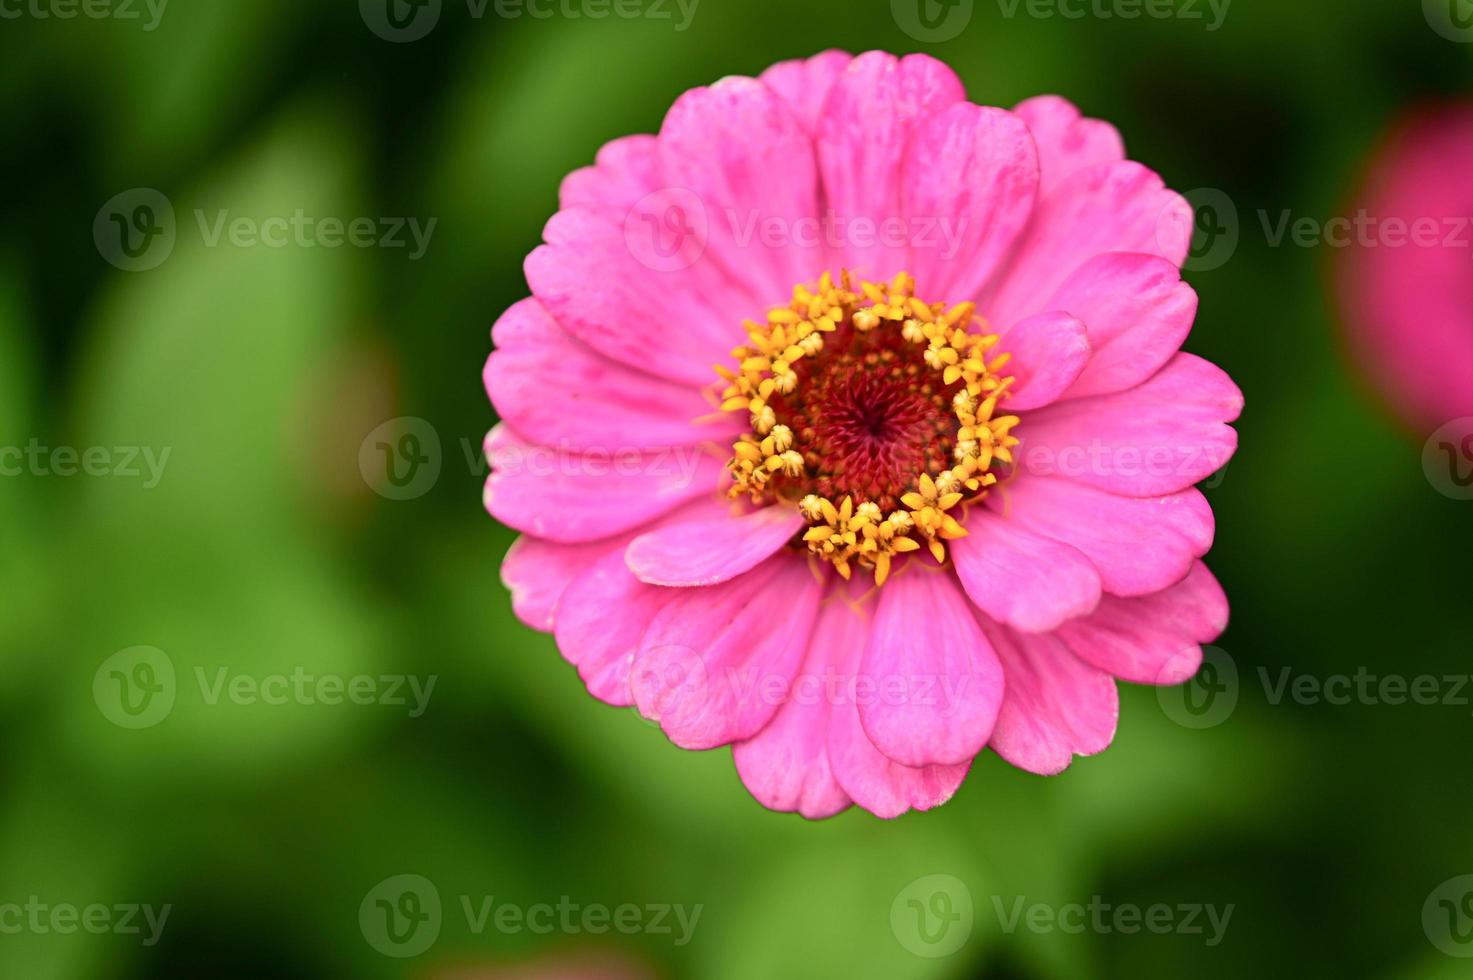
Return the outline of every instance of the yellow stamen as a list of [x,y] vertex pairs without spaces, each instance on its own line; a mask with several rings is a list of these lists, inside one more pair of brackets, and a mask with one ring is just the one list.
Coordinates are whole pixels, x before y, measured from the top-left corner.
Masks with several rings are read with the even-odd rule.
[[[846,270],[837,281],[826,271],[815,287],[796,285],[790,305],[769,310],[765,324],[746,322],[750,344],[732,351],[739,370],[717,367],[724,382],[722,409],[748,413],[752,430],[735,443],[728,468],[734,479],[731,496],[749,495],[756,504],[796,499],[796,507],[810,526],[801,538],[810,552],[830,562],[843,578],[851,577],[853,563],[871,571],[880,586],[891,574],[894,557],[927,548],[938,564],[947,560],[944,542],[968,535],[952,511],[980,499],[997,480],[994,463],[1011,465],[1017,416],[995,414],[1015,379],[1000,374],[1010,355],[990,355],[1000,338],[987,332],[972,303],[949,305],[916,299],[914,278],[902,271],[889,283],[861,281],[855,289]],[[804,436],[782,422],[772,402],[794,392],[801,382],[798,366],[825,351],[825,337],[846,323],[859,333],[891,329],[907,343],[925,347],[920,356],[936,380],[915,379],[918,385],[962,386],[949,398],[957,426],[950,468],[917,473],[912,486],[898,498],[900,507],[886,513],[876,503],[846,495],[836,500],[801,489],[822,459],[803,446]]]

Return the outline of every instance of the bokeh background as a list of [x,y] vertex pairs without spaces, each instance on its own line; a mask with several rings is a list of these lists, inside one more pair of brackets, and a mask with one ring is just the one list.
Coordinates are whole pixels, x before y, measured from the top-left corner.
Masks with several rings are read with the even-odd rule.
[[[570,959],[619,976],[993,978],[1328,976],[1436,980],[1473,975],[1473,962],[1439,950],[1436,888],[1473,870],[1473,684],[1460,705],[1310,704],[1271,696],[1282,676],[1469,674],[1469,505],[1439,493],[1422,471],[1423,433],[1401,427],[1342,352],[1331,285],[1336,250],[1273,243],[1263,223],[1348,214],[1368,155],[1397,116],[1415,104],[1473,94],[1473,48],[1417,1],[1233,0],[1225,14],[1182,0],[1173,18],[1040,15],[998,0],[962,3],[966,28],[933,42],[885,0],[700,0],[689,20],[674,4],[596,20],[571,0],[545,18],[447,0],[434,27],[407,44],[384,40],[383,7],[343,0],[214,0],[61,18],[67,0],[5,0],[0,40],[0,446],[170,450],[163,477],[25,475],[0,478],[0,903],[171,906],[163,932],[0,930],[0,976],[17,978],[566,976]],[[494,318],[526,292],[520,265],[555,206],[558,181],[616,135],[651,131],[684,89],[829,47],[930,52],[954,65],[976,101],[1002,105],[1054,91],[1121,127],[1131,153],[1212,210],[1192,272],[1202,311],[1188,348],[1225,366],[1247,393],[1240,455],[1207,487],[1220,527],[1211,562],[1233,601],[1234,619],[1194,713],[1149,689],[1126,690],[1116,747],[1054,779],[1031,778],[986,755],[951,804],[887,824],[858,811],[818,824],[764,811],[741,787],[727,752],[683,753],[645,720],[591,701],[550,641],[515,622],[497,568],[513,536],[482,512],[480,439],[495,420],[479,381]],[[212,246],[195,217],[293,215],[435,220],[429,248]],[[472,929],[460,904],[700,905],[692,936]],[[195,679],[228,676],[436,677],[426,706],[212,703]],[[1019,899],[1057,911],[1073,904],[1234,906],[1223,936],[1006,927]],[[444,905],[439,938],[416,957],[384,956],[359,911],[383,881],[405,873],[431,881]],[[117,268],[93,230],[108,201],[140,187],[161,193],[177,217],[171,252],[143,272]],[[438,471],[402,498],[360,465],[360,447],[383,422],[407,417],[439,440]],[[172,705],[136,729],[108,703],[109,659],[140,646],[160,651],[176,673]],[[905,896],[931,874],[974,907],[964,944],[941,957],[906,923]]]

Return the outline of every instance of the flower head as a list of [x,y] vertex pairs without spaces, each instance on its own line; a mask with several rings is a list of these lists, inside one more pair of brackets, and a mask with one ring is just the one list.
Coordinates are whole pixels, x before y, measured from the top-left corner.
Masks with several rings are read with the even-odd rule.
[[1339,270],[1340,297],[1352,347],[1373,382],[1408,423],[1429,432],[1453,420],[1473,416],[1473,104],[1420,111],[1400,121],[1374,159],[1348,230]]
[[596,698],[638,708],[686,749],[732,745],[742,780],[766,806],[821,818],[854,803],[884,817],[945,802],[984,747],[1029,772],[1054,773],[1111,743],[1118,709],[1115,682],[1178,683],[1192,676],[1228,617],[1223,593],[1201,562],[1215,532],[1210,508],[1195,487],[1233,454],[1241,394],[1221,370],[1181,351],[1197,302],[1179,275],[1192,223],[1190,207],[1147,169],[1126,160],[1116,130],[1049,96],[1006,110],[969,104],[953,72],[930,57],[828,53],[687,93],[672,108],[659,135],[618,139],[562,185],[562,206],[526,267],[532,293],[496,323],[486,385],[503,421],[488,438],[490,513],[523,533],[502,568],[519,617],[551,633]]
[[766,325],[748,324],[751,345],[736,349],[737,370],[718,369],[726,380],[722,408],[747,412],[751,427],[732,447],[730,497],[750,496],[754,505],[793,503],[811,526],[803,538],[811,553],[825,559],[847,580],[854,563],[873,571],[877,586],[884,583],[896,557],[918,550],[924,540],[938,563],[946,561],[943,540],[967,535],[951,511],[997,482],[992,463],[1011,464],[1015,418],[996,411],[1012,379],[997,376],[1008,355],[991,355],[999,337],[982,332],[970,302],[949,309],[917,299],[911,277],[901,272],[889,284],[857,283],[825,273],[816,287],[796,286],[791,304],[770,310]]

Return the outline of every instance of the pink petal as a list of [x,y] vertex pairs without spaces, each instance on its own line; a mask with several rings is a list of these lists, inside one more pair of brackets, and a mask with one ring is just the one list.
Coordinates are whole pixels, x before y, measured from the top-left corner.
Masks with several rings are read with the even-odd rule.
[[574,171],[565,178],[560,189],[560,207],[565,208],[581,208],[606,211],[622,221],[625,215],[641,199],[659,188],[655,154],[656,138],[648,135],[636,135],[613,140],[598,151],[595,165]]
[[593,541],[636,528],[702,495],[715,497],[725,475],[723,464],[713,456],[693,448],[655,452],[573,453],[529,443],[504,424],[493,429],[486,441],[486,455],[493,468],[484,491],[484,504],[493,517],[518,530],[565,544]]
[[949,67],[926,55],[910,55],[901,59],[884,52],[871,51],[856,57],[834,86],[819,126],[818,157],[828,204],[834,213],[836,237],[844,243],[839,263],[862,277],[887,279],[903,270],[909,259],[908,249],[882,239],[878,232],[886,223],[903,220],[901,181],[902,162],[912,133],[928,118],[964,98],[963,86]]
[[1156,376],[1129,391],[1059,402],[1031,414],[1020,428],[1022,469],[1029,474],[1058,475],[1122,495],[1144,497],[1175,493],[1205,479],[1226,464],[1237,448],[1237,433],[1228,424],[1239,417],[1244,403],[1240,390],[1221,369],[1191,354],[1179,353]]
[[[633,702],[629,678],[631,661],[646,627],[657,611],[675,595],[674,591],[640,583],[629,570],[624,555],[636,531],[584,545],[557,545],[524,536],[519,542],[536,549],[545,579],[562,581],[560,595],[551,611],[556,640],[564,658],[577,667],[591,694],[611,704],[626,706]],[[698,521],[725,513],[730,503],[720,496],[689,503],[648,527],[654,531],[677,522]]]
[[1084,322],[1094,351],[1090,363],[1065,397],[1078,397],[1111,393],[1134,387],[1156,374],[1178,351],[1191,330],[1198,306],[1196,291],[1182,281],[1176,265],[1158,256],[1135,253],[1112,253],[1095,257],[1074,273],[1049,303],[1050,308],[1067,311]]
[[555,637],[563,657],[576,666],[590,693],[606,703],[626,707],[634,702],[629,669],[649,621],[674,597],[675,591],[642,584],[628,571],[621,548],[616,547],[585,568],[567,589],[557,611]]
[[992,618],[1027,632],[1049,632],[1065,621],[1092,612],[1101,599],[1101,576],[1089,558],[1069,545],[1024,529],[1018,522],[1007,520],[980,507],[968,513],[965,523],[969,536],[950,543],[950,550],[959,579],[971,600]]
[[[535,292],[567,317],[564,328],[620,363],[701,386],[710,383],[713,354],[722,358],[733,339],[741,337],[740,322],[763,303],[710,261],[706,253],[713,216],[695,191],[664,179],[659,167],[659,139],[648,135],[615,140],[601,148],[595,166],[570,174],[561,188],[562,213],[548,225],[546,249],[539,249],[527,260],[528,280]],[[637,329],[627,332],[599,322],[599,302],[612,292],[624,300],[619,306],[604,308],[603,314]],[[650,345],[642,333],[651,323],[680,324],[679,331],[660,331],[660,344]],[[619,276],[620,282],[597,282],[599,275]]]
[[878,609],[860,666],[859,684],[872,686],[877,696],[860,698],[860,719],[873,745],[891,759],[911,767],[964,764],[974,757],[985,745],[991,733],[1002,696],[1003,679],[998,661],[975,619],[970,604],[951,575],[911,563],[880,590]]
[[626,553],[628,566],[638,579],[652,585],[687,587],[709,586],[728,581],[756,567],[786,545],[807,523],[791,505],[775,505],[744,515],[733,512],[686,521],[670,521],[659,529],[635,538]]
[[959,102],[918,123],[910,141],[901,171],[902,213],[909,223],[910,260],[907,266],[926,296],[958,301],[976,296],[1004,264],[1032,214],[1038,185],[1038,156],[1026,125],[1015,115],[1002,109],[981,107]]
[[847,51],[829,50],[804,60],[791,60],[775,64],[761,74],[758,79],[779,95],[789,107],[806,132],[814,135],[818,130],[822,112],[835,83],[854,58]]
[[819,224],[820,202],[817,166],[811,137],[780,97],[764,84],[751,78],[728,77],[707,88],[697,88],[682,95],[668,113],[661,130],[658,152],[662,178],[668,186],[687,189],[700,199],[710,219],[704,261],[722,267],[732,280],[741,282],[765,306],[786,303],[795,283],[815,280],[828,263]]
[[1042,174],[1041,194],[1051,193],[1077,171],[1099,164],[1121,161],[1126,157],[1123,142],[1116,128],[1101,120],[1084,118],[1073,104],[1059,96],[1045,95],[1026,100],[1015,107],[1014,112],[1026,121],[1038,148]]
[[1003,404],[1007,412],[1037,409],[1056,402],[1077,380],[1091,359],[1091,344],[1084,323],[1065,312],[1040,313],[1023,321],[1007,332],[1000,349],[1012,356],[1004,371],[1017,379],[1010,398]]
[[823,590],[803,559],[783,553],[733,581],[702,589],[680,589],[649,625],[634,661],[633,684],[636,702],[644,716],[657,720],[669,738],[684,749],[706,749],[753,737],[770,721],[804,656]]
[[628,570],[624,556],[632,538],[645,530],[655,531],[673,522],[696,521],[726,512],[730,502],[715,495],[689,503],[646,527],[582,545],[560,545],[524,535],[513,548],[517,559],[509,575],[513,555],[503,564],[503,577],[531,585],[533,596],[544,601],[543,629],[553,629],[563,656],[578,668],[591,694],[614,705],[632,704],[628,676],[632,655],[649,620],[674,592],[642,584]]
[[487,362],[484,379],[489,394],[500,416],[533,442],[573,449],[596,449],[610,452],[689,445],[731,437],[740,421],[718,412],[695,388],[668,383],[608,359],[566,334],[536,299],[526,299],[508,308],[492,330],[497,349]]
[[1212,544],[1216,524],[1209,504],[1197,489],[1157,498],[1127,498],[1066,480],[1027,476],[1009,483],[1004,490],[988,499],[992,506],[1006,515],[1007,521],[1030,533],[1067,544],[1092,562],[1107,593],[1133,597],[1153,593],[1180,581]]
[[617,553],[621,560],[632,539],[644,530],[657,530],[667,522],[694,521],[728,512],[729,503],[722,495],[712,495],[679,508],[646,527],[581,544],[564,544],[523,534],[510,547],[502,563],[501,574],[503,582],[511,592],[514,611],[525,624],[542,632],[551,632],[561,610],[560,600],[571,583],[604,556]]
[[[724,346],[741,335],[740,322],[767,301],[742,289],[706,255],[714,216],[694,190],[666,178],[660,167],[660,140],[652,136],[634,136],[604,144],[593,167],[578,170],[563,182],[561,205],[570,218],[557,217],[548,227],[549,253],[530,255],[526,265],[534,293],[546,289],[545,299],[560,298],[577,317],[564,327],[621,363],[703,385],[710,382],[711,351],[725,355]],[[634,328],[654,348],[644,353],[601,328],[589,299],[579,295],[577,277],[582,273],[621,279],[597,284],[597,290],[615,290],[630,299],[630,322],[644,312],[664,318],[657,323],[682,323],[680,335],[671,338],[649,323]],[[576,238],[591,216],[594,223],[583,248]],[[693,348],[697,362],[679,364]],[[566,271],[554,267],[558,261],[570,262]],[[566,227],[570,236],[554,240]],[[533,267],[542,279],[532,283]]]
[[810,819],[822,819],[845,809],[851,801],[836,779],[829,758],[830,731],[836,723],[833,715],[843,709],[841,678],[852,680],[852,664],[858,657],[864,637],[863,623],[842,597],[832,596],[819,613],[801,672],[795,678],[773,720],[754,737],[733,745],[733,755],[738,773],[751,793],[766,807],[783,812],[797,812]]
[[501,580],[510,592],[514,612],[525,625],[542,632],[551,632],[560,598],[570,583],[598,558],[618,549],[618,541],[608,540],[576,545],[565,545],[525,535],[513,542],[502,563]]
[[[741,322],[759,304],[706,262],[703,255],[709,220],[702,204],[687,193],[672,189],[656,191],[623,216],[580,207],[563,210],[553,217],[544,231],[546,243],[529,254],[524,267],[532,292],[564,330],[598,352],[622,364],[670,380],[697,387],[713,382],[712,365],[726,361],[731,347],[742,340]],[[656,236],[676,250],[668,265],[662,265],[654,244]]]
[[[847,592],[833,596],[823,610],[811,644],[809,670],[817,674],[832,705],[828,741],[828,762],[838,783],[853,801],[873,814],[889,820],[911,809],[927,810],[942,804],[951,798],[969,771],[971,760],[956,766],[905,767],[877,751],[861,725],[855,673],[871,627],[865,613],[873,610],[873,601],[864,609],[858,605],[859,586],[851,585]],[[814,654],[822,654],[823,668],[814,666]],[[877,694],[866,688],[865,698],[872,699]]]
[[862,727],[857,707],[849,702],[837,708],[829,741],[830,762],[841,787],[857,805],[881,818],[892,819],[910,810],[924,811],[940,806],[950,800],[966,777],[972,760],[953,766],[932,765],[915,768],[905,766],[889,758],[876,749]]
[[994,295],[982,297],[981,313],[994,323],[1005,327],[1048,308],[1047,302],[1076,270],[1099,254],[1110,252],[1137,252],[1160,255],[1179,266],[1189,250],[1193,212],[1188,201],[1165,187],[1159,175],[1137,163],[1127,161],[1095,165],[1071,175],[1053,192],[1041,198],[1029,230],[1018,246],[1016,258]]
[[1200,561],[1183,581],[1167,589],[1147,597],[1128,599],[1107,596],[1093,615],[1065,624],[1057,633],[1080,658],[1121,679],[1134,683],[1160,685],[1180,684],[1193,677],[1201,663],[1201,644],[1214,642],[1228,625],[1228,604],[1220,585]]
[[1076,755],[1087,756],[1103,752],[1113,740],[1119,718],[1119,700],[1115,680],[1107,673],[1080,660],[1056,636],[1015,634],[1000,626],[986,630],[1002,664],[1006,682],[1005,696],[989,746],[1011,765],[1039,775],[1055,775],[1067,769]]

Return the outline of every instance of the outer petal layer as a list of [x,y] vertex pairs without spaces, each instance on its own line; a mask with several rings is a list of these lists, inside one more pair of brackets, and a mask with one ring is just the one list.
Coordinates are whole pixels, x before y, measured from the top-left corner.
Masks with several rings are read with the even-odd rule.
[[1018,117],[1004,110],[958,102],[919,124],[911,138],[901,171],[902,215],[908,222],[910,259],[907,268],[933,297],[974,297],[1003,267],[1032,214],[1039,180],[1037,153],[1027,127]]
[[[738,284],[761,305],[747,311],[748,316],[787,296],[795,283],[816,279],[827,260],[815,243],[793,233],[806,222],[817,222],[819,214],[818,172],[812,139],[783,100],[767,86],[752,78],[728,77],[711,86],[687,92],[673,105],[662,126],[657,152],[664,185],[693,194],[702,209],[706,231],[701,262],[691,273],[715,275],[718,268],[726,279]],[[767,223],[777,221],[786,233],[769,241],[762,232]],[[740,339],[740,319],[725,324],[734,339]]]
[[1070,276],[1048,305],[1052,308],[1066,311],[1084,321],[1094,355],[1070,391],[1068,397],[1080,397],[1124,391],[1150,379],[1176,354],[1189,333],[1198,307],[1196,292],[1182,280],[1175,264],[1158,256],[1135,253],[1110,253],[1094,258]]
[[1181,352],[1151,380],[1128,391],[1060,402],[1029,415],[1025,427],[1020,427],[1022,467],[1026,474],[1058,475],[1121,495],[1145,497],[1176,493],[1203,480],[1226,464],[1237,448],[1237,433],[1227,424],[1239,418],[1244,397],[1225,372],[1203,359]]
[[1185,682],[1194,675],[1201,663],[1200,644],[1213,642],[1228,625],[1228,605],[1219,583],[1199,561],[1185,580],[1175,586],[1150,596],[1134,599],[1107,597],[1093,615],[1064,625],[1058,634],[1079,657],[1123,680],[1144,684],[1171,685]]
[[1166,188],[1158,175],[1138,163],[1127,161],[1096,165],[1074,173],[1038,203],[1032,224],[999,288],[981,307],[990,320],[1005,327],[1047,308],[1047,302],[1072,273],[1097,255],[1110,252],[1136,252],[1160,255],[1179,267],[1189,249],[1192,208],[1181,196]]
[[1206,497],[1195,489],[1157,498],[1124,497],[1065,480],[1025,476],[1015,481],[989,501],[1024,531],[1066,544],[1091,560],[1106,591],[1117,595],[1138,596],[1156,592],[1180,581],[1190,570],[1195,559],[1207,553],[1214,539],[1215,521]]
[[675,595],[674,591],[640,583],[627,568],[621,548],[615,548],[588,567],[565,591],[556,619],[556,642],[565,659],[576,666],[590,693],[607,703],[624,707],[633,703],[630,669],[639,643],[650,621]]
[[636,135],[613,140],[598,151],[595,165],[577,170],[564,179],[560,189],[560,201],[562,209],[579,208],[604,212],[620,222],[634,205],[658,186],[655,152],[656,138],[649,135]]
[[[714,273],[699,279],[691,270],[702,258],[704,215],[687,213],[681,203],[697,208],[684,194],[655,190],[621,220],[616,215],[584,208],[565,209],[553,217],[543,233],[547,243],[530,253],[524,267],[533,294],[567,332],[611,360],[696,389],[710,381],[711,368],[740,336],[741,318],[750,315],[759,303]],[[657,261],[663,247],[676,249],[668,267]],[[658,342],[651,343],[651,324],[677,325],[658,333]]]
[[696,389],[664,381],[604,357],[564,332],[536,299],[526,299],[510,307],[492,330],[496,349],[487,362],[484,380],[489,394],[501,417],[527,438],[541,444],[579,450],[593,449],[611,452],[681,446],[725,438],[735,430],[735,419],[716,413]]
[[491,432],[486,441],[486,456],[493,468],[483,495],[487,510],[500,521],[518,530],[565,544],[594,541],[637,528],[696,498],[716,495],[725,470],[715,457],[691,448],[676,452],[622,454],[618,456],[572,453],[528,443],[502,423]]
[[[851,800],[838,781],[830,760],[832,732],[852,690],[853,666],[867,630],[861,617],[841,598],[832,595],[819,614],[802,670],[787,690],[775,717],[759,734],[732,747],[736,768],[746,787],[764,805],[777,811],[795,811],[812,820],[830,816],[848,806]],[[852,715],[852,702],[846,706]]]
[[950,574],[910,564],[881,589],[875,621],[860,666],[860,683],[876,693],[860,700],[860,717],[865,731],[881,753],[905,766],[956,765],[968,762],[983,748],[991,734],[1002,696],[1003,678],[998,659],[976,621],[971,606]]
[[818,155],[827,201],[838,224],[836,231],[844,245],[839,263],[858,275],[885,280],[902,269],[910,256],[905,248],[874,240],[878,236],[857,234],[860,227],[877,228],[904,217],[901,195],[901,168],[911,135],[927,118],[964,98],[964,90],[951,68],[926,55],[911,55],[901,59],[883,52],[869,52],[856,57],[832,89],[818,133]]
[[[813,641],[815,650],[825,653],[827,663],[832,664],[836,683],[828,740],[829,763],[834,776],[847,795],[868,811],[888,820],[910,810],[927,810],[947,802],[957,790],[970,768],[971,760],[956,765],[913,768],[901,765],[874,748],[860,721],[860,704],[880,695],[867,685],[862,694],[857,685],[856,672],[860,652],[865,648],[871,625],[866,614],[874,609],[872,603],[865,609],[855,605],[858,589],[854,587],[834,597],[825,608]],[[824,674],[821,679],[827,684],[830,675]]]
[[780,702],[769,695],[774,685],[785,689],[802,662],[823,590],[803,560],[781,554],[735,580],[703,589],[683,589],[656,615],[643,636],[635,661],[633,683],[636,702],[645,716],[657,720],[671,740],[685,749],[706,749],[755,736],[769,722]]
[[988,630],[1006,675],[1006,692],[990,745],[1005,760],[1019,768],[1042,775],[1055,775],[1067,769],[1075,755],[1089,756],[1105,751],[1113,739],[1119,717],[1119,703],[1115,680],[1107,673],[1078,659],[1056,636],[1022,636],[997,626]]
[[542,632],[552,631],[559,600],[570,583],[598,558],[620,547],[617,541],[600,541],[578,545],[568,545],[524,535],[513,542],[501,565],[501,579],[511,594],[514,612],[525,625]]
[[851,701],[839,706],[829,740],[831,766],[842,788],[856,803],[877,816],[888,819],[899,816],[910,810],[928,810],[946,803],[957,791],[970,769],[971,760],[954,765],[931,765],[913,768],[902,765],[877,750],[863,729],[856,704]]
[[1038,149],[1042,175],[1040,193],[1049,194],[1076,172],[1095,165],[1120,161],[1126,157],[1120,133],[1111,125],[1100,120],[1085,118],[1071,102],[1057,96],[1044,95],[1021,102],[1014,110],[1028,125]]
[[871,687],[858,685],[855,671],[870,630],[864,588],[856,583],[835,582],[818,617],[802,672],[794,679],[773,721],[756,736],[734,746],[734,758],[743,782],[764,805],[777,810],[795,810],[810,818],[826,817],[848,805],[851,799],[878,816],[891,819],[911,809],[926,810],[946,802],[956,791],[971,765],[906,767],[881,754],[867,738],[859,718],[859,704],[882,695]]
[[759,79],[785,101],[807,133],[816,134],[820,124],[824,107],[836,82],[854,58],[850,53],[837,50],[829,50],[804,60],[794,60],[778,63],[763,72]]

